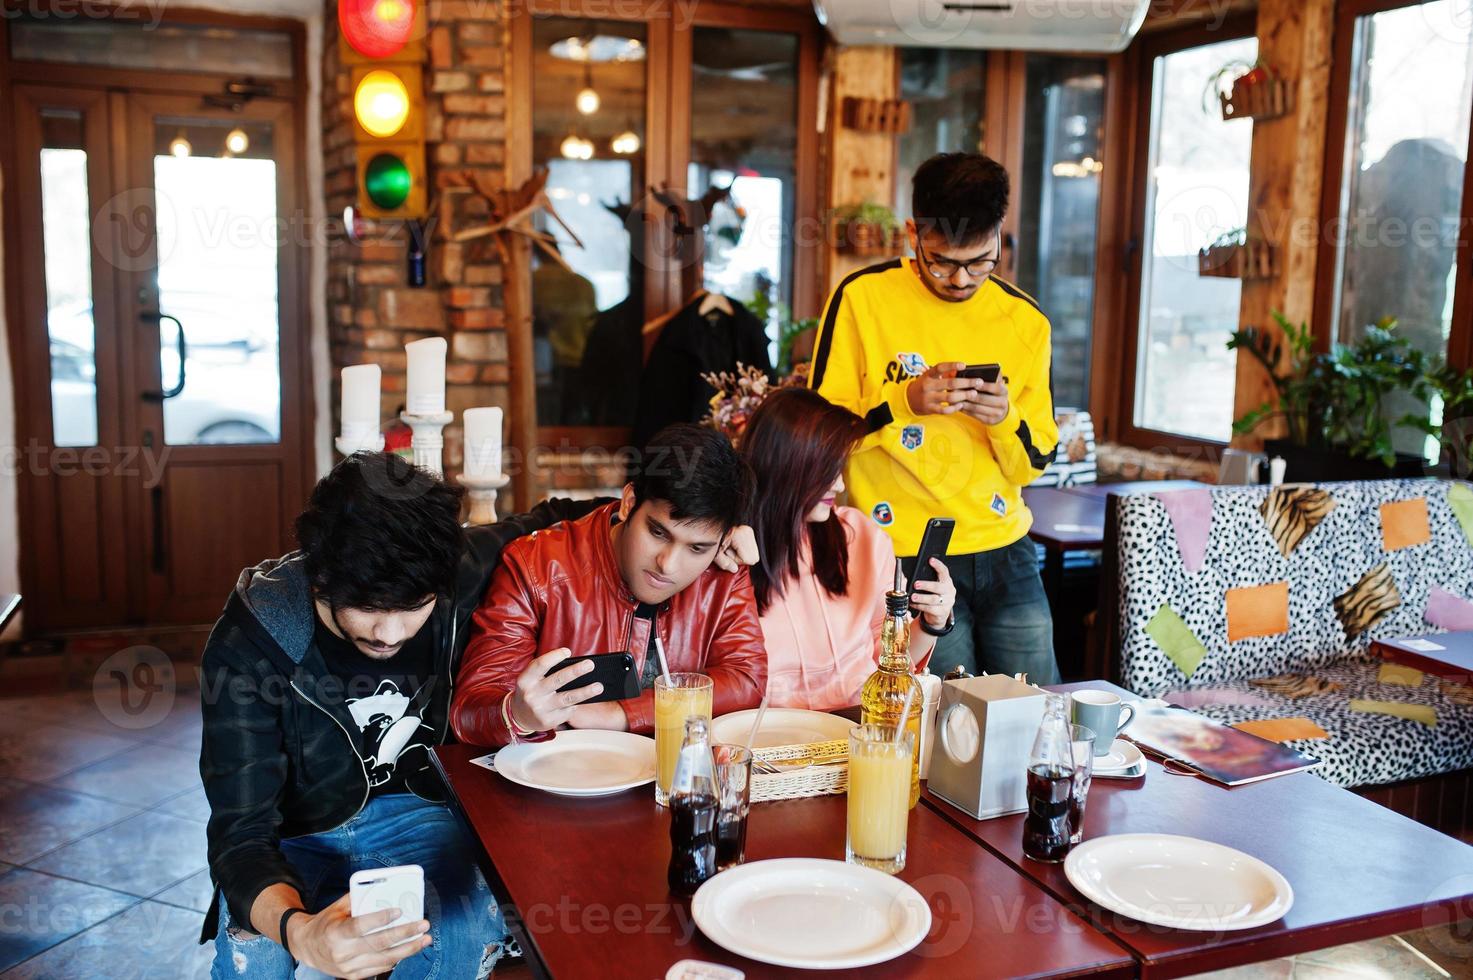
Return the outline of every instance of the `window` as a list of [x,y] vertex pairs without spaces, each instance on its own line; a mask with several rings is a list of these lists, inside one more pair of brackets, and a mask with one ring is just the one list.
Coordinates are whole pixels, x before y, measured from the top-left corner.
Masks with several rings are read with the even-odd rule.
[[80,112],[44,110],[41,115],[44,144],[40,152],[41,204],[47,316],[51,372],[52,444],[58,447],[95,446],[98,440],[96,367],[87,164],[87,152],[81,148],[82,116]]
[[899,52],[900,64],[899,97],[912,104],[912,119],[910,129],[898,137],[895,212],[902,222],[911,216],[911,181],[916,167],[936,153],[957,151],[978,152],[982,151],[986,55],[984,51],[965,49],[902,48]]
[[1220,68],[1232,64],[1250,65],[1256,60],[1257,40],[1250,37],[1197,46],[1160,55],[1151,64],[1149,137],[1139,293],[1133,421],[1136,427],[1222,443],[1231,437],[1237,357],[1224,346],[1238,323],[1241,289],[1237,279],[1198,276],[1197,250],[1246,224],[1252,125],[1248,120],[1224,121],[1209,84]]
[[1028,55],[1025,99],[1022,172],[1017,179],[1018,197],[1015,207],[1019,222],[1018,284],[1036,298],[1051,321],[1053,390],[1055,405],[1088,409],[1098,207],[1103,164],[1101,143],[1105,88],[1104,65],[1100,60]]

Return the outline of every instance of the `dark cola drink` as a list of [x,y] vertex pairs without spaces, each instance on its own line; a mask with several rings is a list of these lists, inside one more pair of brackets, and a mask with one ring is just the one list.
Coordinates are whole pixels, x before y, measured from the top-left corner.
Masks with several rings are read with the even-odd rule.
[[681,794],[672,797],[669,804],[671,815],[670,833],[672,846],[672,853],[668,871],[668,885],[673,894],[685,897],[691,896],[707,880],[716,874],[718,867],[716,828],[718,801],[714,795],[702,794]]
[[1028,813],[1024,824],[1023,849],[1025,857],[1042,862],[1056,863],[1064,860],[1070,848],[1070,811],[1073,779],[1071,772],[1042,765],[1030,767],[1027,776]]
[[742,863],[744,859],[747,819],[738,813],[722,813],[718,819],[716,829],[716,843],[717,865],[720,870],[725,870]]

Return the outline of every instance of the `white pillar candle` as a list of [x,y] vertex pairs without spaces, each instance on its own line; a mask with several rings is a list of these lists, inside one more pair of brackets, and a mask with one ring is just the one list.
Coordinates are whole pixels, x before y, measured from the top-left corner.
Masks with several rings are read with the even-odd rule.
[[447,344],[443,338],[433,337],[411,342],[405,346],[408,360],[406,411],[413,415],[439,415],[445,411],[445,379]]
[[464,472],[468,477],[497,477],[501,476],[502,452],[502,430],[503,410],[498,407],[469,408],[463,413],[464,431]]
[[373,440],[380,432],[381,388],[381,368],[374,363],[344,367],[341,372],[341,401],[340,410],[341,436],[347,442],[362,444]]

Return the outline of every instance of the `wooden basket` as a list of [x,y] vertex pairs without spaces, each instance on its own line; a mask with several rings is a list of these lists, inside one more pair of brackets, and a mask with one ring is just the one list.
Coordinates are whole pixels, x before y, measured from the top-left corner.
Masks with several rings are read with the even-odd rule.
[[1284,80],[1271,74],[1266,78],[1250,83],[1241,78],[1234,81],[1230,95],[1219,94],[1223,120],[1247,118],[1263,121],[1281,117],[1287,114],[1291,106],[1291,92]]
[[777,774],[753,772],[750,798],[752,803],[846,793],[848,779],[847,740],[831,741],[761,748],[754,751],[754,759],[772,762],[799,759],[810,756],[832,757],[835,761]]
[[1199,250],[1199,276],[1254,280],[1275,278],[1279,271],[1278,250],[1270,243],[1257,240],[1252,240],[1245,243],[1210,246]]

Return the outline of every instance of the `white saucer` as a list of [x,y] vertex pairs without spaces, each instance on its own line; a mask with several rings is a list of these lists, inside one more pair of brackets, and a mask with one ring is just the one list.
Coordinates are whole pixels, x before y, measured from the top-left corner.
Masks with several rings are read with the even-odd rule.
[[1098,774],[1118,774],[1124,771],[1132,770],[1144,763],[1144,756],[1138,747],[1128,740],[1118,738],[1112,743],[1110,752],[1106,755],[1096,756],[1093,761],[1093,773]]

